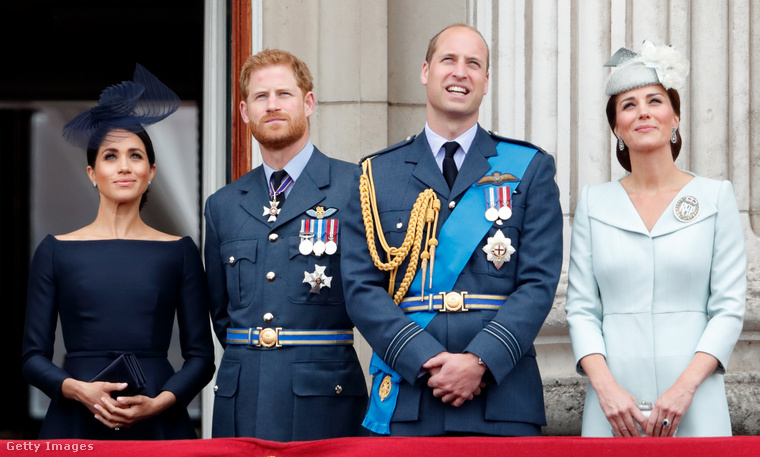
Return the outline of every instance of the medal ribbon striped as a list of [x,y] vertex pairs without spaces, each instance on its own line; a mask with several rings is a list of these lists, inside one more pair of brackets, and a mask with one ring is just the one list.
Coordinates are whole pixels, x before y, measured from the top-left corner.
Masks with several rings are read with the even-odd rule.
[[510,186],[499,186],[499,208],[506,206],[511,208],[511,196],[510,194],[511,190]]
[[496,198],[494,194],[494,187],[492,186],[488,186],[488,187],[484,189],[485,196],[486,200],[486,209],[493,208],[498,209]]
[[315,242],[318,241],[324,241],[325,229],[324,219],[318,219],[315,221]]
[[336,219],[328,219],[327,222],[326,235],[327,241],[332,241],[337,243],[337,239],[339,228],[339,221]]
[[302,219],[301,222],[301,235],[313,235],[313,221],[308,219]]

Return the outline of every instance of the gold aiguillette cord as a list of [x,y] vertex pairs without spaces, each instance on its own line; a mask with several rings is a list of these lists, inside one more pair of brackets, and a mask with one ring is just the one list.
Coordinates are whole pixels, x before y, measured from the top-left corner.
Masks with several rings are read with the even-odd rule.
[[[379,216],[372,172],[371,159],[367,159],[362,164],[362,175],[360,179],[360,196],[363,219],[369,251],[375,266],[381,270],[390,272],[388,292],[393,297],[396,304],[400,303],[411,285],[420,258],[422,259],[421,270],[421,300],[423,300],[428,264],[430,268],[429,282],[432,287],[435,251],[438,242],[435,236],[440,208],[440,201],[432,189],[427,189],[420,193],[411,211],[408,225],[404,240],[400,247],[390,247],[385,238]],[[411,253],[403,280],[394,295],[394,286],[398,268]],[[375,242],[375,227],[378,227],[377,236],[388,260],[384,262],[380,259]],[[424,232],[425,232],[425,250],[420,254]]]

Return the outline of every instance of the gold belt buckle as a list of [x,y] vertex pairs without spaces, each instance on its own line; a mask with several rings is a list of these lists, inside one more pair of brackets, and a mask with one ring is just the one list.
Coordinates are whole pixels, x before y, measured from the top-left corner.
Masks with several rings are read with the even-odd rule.
[[467,294],[466,290],[461,292],[447,292],[449,293],[442,292],[440,293],[442,300],[442,305],[441,312],[464,312],[469,310],[465,306],[465,297]]
[[279,342],[279,333],[282,329],[281,327],[271,328],[267,328],[257,327],[257,330],[259,330],[259,346],[267,348],[276,347],[283,347]]

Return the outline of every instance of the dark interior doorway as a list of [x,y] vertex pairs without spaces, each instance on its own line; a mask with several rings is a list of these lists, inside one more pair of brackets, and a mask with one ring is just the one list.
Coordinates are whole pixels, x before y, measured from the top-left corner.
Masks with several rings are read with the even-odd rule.
[[203,38],[203,0],[131,0],[127,2],[106,0],[4,0],[0,4],[0,42],[3,70],[0,74],[0,100],[90,100],[106,86],[131,75],[137,62],[149,69],[177,93],[182,100],[200,100],[202,92]]
[[39,424],[30,418],[28,411],[28,390],[20,371],[20,360],[29,258],[29,177],[30,119],[36,101],[93,100],[108,85],[131,78],[136,63],[142,64],[176,92],[184,102],[195,101],[200,113],[203,85],[203,0],[134,0],[127,2],[105,0],[3,0],[0,4],[0,151],[8,179],[1,180],[0,209],[3,221],[0,225],[0,263],[2,272],[0,278],[0,393],[0,438],[36,438]]

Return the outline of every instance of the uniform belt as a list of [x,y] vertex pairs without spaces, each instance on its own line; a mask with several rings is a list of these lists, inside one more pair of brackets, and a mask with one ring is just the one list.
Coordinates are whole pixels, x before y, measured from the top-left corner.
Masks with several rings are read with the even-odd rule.
[[408,297],[402,300],[399,306],[404,313],[441,311],[439,312],[463,312],[471,310],[499,310],[509,296],[495,295],[471,294],[467,292],[463,291],[461,292],[443,292],[436,294],[432,294],[421,297]]
[[270,328],[256,327],[258,328],[231,328],[227,330],[227,344],[242,345],[270,348],[275,347],[292,346],[350,345],[354,344],[353,330],[313,330],[295,329],[285,330],[280,327]]

